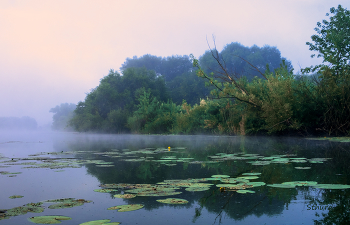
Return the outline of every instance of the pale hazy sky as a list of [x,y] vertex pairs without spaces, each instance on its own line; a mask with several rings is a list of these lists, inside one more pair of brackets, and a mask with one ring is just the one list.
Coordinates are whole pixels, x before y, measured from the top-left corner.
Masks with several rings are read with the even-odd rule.
[[206,37],[210,41],[214,34],[219,52],[227,43],[238,42],[249,47],[255,44],[261,47],[265,45],[276,46],[284,57],[291,60],[296,71],[304,67],[316,64],[320,62],[310,58],[311,53],[305,43],[309,41],[317,22],[327,18],[325,15],[331,7],[336,7],[340,4],[345,8],[350,9],[350,0],[344,0],[187,0],[48,0],[0,0],[0,116],[29,116],[35,118],[40,126],[52,122],[52,113],[49,113],[50,108],[65,102],[76,103],[83,100],[88,92],[99,84],[100,79],[108,73],[110,68],[118,70],[127,57],[149,54],[160,56],[183,55],[194,54],[197,58],[208,49]]

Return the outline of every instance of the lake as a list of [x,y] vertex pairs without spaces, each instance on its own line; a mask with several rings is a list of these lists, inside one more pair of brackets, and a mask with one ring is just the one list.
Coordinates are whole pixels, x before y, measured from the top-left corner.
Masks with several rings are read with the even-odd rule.
[[350,209],[350,143],[324,140],[312,140],[303,138],[219,136],[141,135],[102,135],[71,133],[43,133],[8,132],[0,134],[0,225],[29,224],[40,220],[42,216],[55,216],[46,220],[65,225],[75,225],[97,220],[106,220],[103,222],[91,224],[153,224],[348,224],[350,220]]

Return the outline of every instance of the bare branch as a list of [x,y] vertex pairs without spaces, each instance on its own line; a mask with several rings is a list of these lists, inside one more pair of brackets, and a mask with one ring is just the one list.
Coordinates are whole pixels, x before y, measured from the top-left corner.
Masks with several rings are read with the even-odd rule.
[[233,55],[241,59],[247,63],[257,71],[267,80],[268,80],[266,76],[255,66],[253,65],[248,61],[241,57],[237,55]]

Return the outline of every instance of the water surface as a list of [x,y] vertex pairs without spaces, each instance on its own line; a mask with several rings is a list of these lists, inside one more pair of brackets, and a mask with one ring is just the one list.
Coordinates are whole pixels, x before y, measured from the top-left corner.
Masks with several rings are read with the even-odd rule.
[[[64,220],[61,224],[78,224],[94,220],[108,219],[123,224],[333,224],[349,223],[349,189],[331,189],[308,185],[289,188],[279,188],[268,185],[292,181],[315,182],[319,184],[350,184],[349,176],[350,144],[325,141],[318,141],[299,138],[208,136],[116,135],[99,135],[72,133],[7,133],[0,135],[0,209],[6,210],[32,203],[42,202],[43,212],[37,213],[29,212],[22,215],[0,218],[0,224],[32,224],[27,218],[46,215],[59,215],[71,217],[71,220]],[[115,192],[105,193],[94,192],[95,189],[101,189],[100,185],[111,184],[147,184],[154,185],[171,180],[182,180],[208,178],[217,175],[226,175],[231,178],[244,177],[243,173],[262,173],[255,178],[245,182],[265,182],[262,186],[244,188],[256,193],[239,194],[236,189],[220,188],[220,184],[226,184],[224,179],[200,181],[211,185],[209,189],[200,191],[185,191],[186,187],[178,186],[176,192],[182,192],[176,195],[162,196],[139,196],[129,199],[115,198],[114,195],[128,193],[129,188],[117,188]],[[70,208],[56,209],[49,208],[53,203],[44,201],[65,198],[83,199],[91,202]],[[120,212],[106,208],[126,204],[143,204],[143,209],[127,212]],[[181,205],[164,204],[155,200],[177,198],[186,199],[189,203]],[[20,195],[25,197],[10,199],[12,195]],[[278,158],[285,158],[285,162],[278,162]],[[262,165],[256,162],[269,162]],[[276,158],[262,158],[272,156]]]

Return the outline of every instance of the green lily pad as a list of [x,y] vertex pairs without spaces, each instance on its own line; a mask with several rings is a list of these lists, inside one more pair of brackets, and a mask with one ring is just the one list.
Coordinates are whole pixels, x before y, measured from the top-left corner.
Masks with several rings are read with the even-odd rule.
[[184,199],[174,198],[166,198],[168,199],[165,199],[155,200],[162,203],[171,204],[187,204],[188,202],[188,201]]
[[188,191],[205,191],[211,189],[208,187],[189,187],[184,190]]
[[95,189],[94,192],[107,193],[118,191],[119,190],[113,189]]
[[244,189],[253,187],[252,185],[248,185],[245,183],[240,183],[238,184],[217,184],[216,186],[220,188],[225,188],[235,190]]
[[116,210],[117,208],[118,212],[121,212],[132,211],[140,209],[144,207],[144,205],[140,204],[131,204],[127,205],[121,205],[108,208],[108,210]]
[[311,169],[311,167],[295,167],[295,169]]
[[241,175],[246,176],[254,176],[261,175],[261,173],[257,172],[254,172],[250,173],[244,173]]
[[291,160],[291,162],[300,163],[306,163],[307,161],[308,160],[300,159],[295,159]]
[[91,221],[79,224],[80,225],[118,225],[121,223],[119,222],[112,222],[110,223],[111,220],[107,219],[103,220],[99,220]]
[[140,192],[142,193],[138,193],[137,196],[169,196],[181,194],[183,192]]
[[238,177],[238,178],[250,180],[251,179],[257,179],[260,177],[256,176],[241,176],[243,177]]
[[247,190],[238,190],[235,192],[243,194],[250,193],[255,193],[255,191]]
[[59,199],[47,200],[43,202],[70,202],[76,199],[72,198],[61,198],[63,199]]
[[240,182],[244,183],[249,182],[249,179],[245,179],[241,177],[237,177],[239,178],[225,178],[221,179],[222,182],[227,183],[235,183]]
[[283,182],[282,184],[288,185],[303,186],[313,186],[317,184],[317,182],[313,181],[294,181],[292,182]]
[[309,160],[310,163],[323,163],[323,161],[315,161]]
[[49,206],[48,208],[52,209],[56,209],[71,208],[76,206],[80,206],[84,204],[83,202],[67,202],[63,203],[59,203],[55,204]]
[[276,158],[271,161],[273,163],[288,163],[289,161],[289,159],[287,158]]
[[25,196],[18,195],[14,195],[9,197],[9,198],[13,199],[17,198],[21,198]]
[[40,202],[38,203],[29,203],[23,206],[17,207],[12,208],[8,210],[6,210],[6,216],[14,216],[23,215],[29,212],[36,213],[40,213],[44,211],[44,208],[41,207],[42,203]]
[[29,220],[31,222],[39,224],[56,224],[61,223],[61,220],[71,220],[71,218],[70,217],[62,216],[39,216],[35,217],[30,217]]
[[231,176],[225,175],[213,175],[210,177],[215,178],[228,178]]
[[350,187],[350,185],[336,184],[318,184],[314,185],[311,185],[316,188],[327,189],[349,189]]
[[295,188],[296,185],[286,184],[268,184],[267,186],[271,187],[282,188]]
[[133,194],[117,194],[115,195],[114,196],[114,197],[119,198],[120,198],[128,199],[133,198],[137,196]]
[[267,185],[266,184],[265,182],[249,182],[245,184],[251,186],[255,187]]
[[221,180],[221,178],[219,177],[213,177],[209,178],[205,178],[209,181],[215,180],[213,181],[217,180]]

